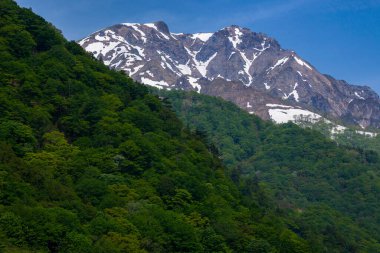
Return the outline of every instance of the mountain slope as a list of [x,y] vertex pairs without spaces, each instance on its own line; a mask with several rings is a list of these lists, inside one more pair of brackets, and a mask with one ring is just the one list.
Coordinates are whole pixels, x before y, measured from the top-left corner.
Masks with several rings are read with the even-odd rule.
[[[190,128],[204,133],[219,151],[219,156],[230,169],[233,179],[237,182],[248,180],[254,180],[266,185],[272,192],[277,204],[286,210],[295,213],[296,224],[301,227],[302,232],[308,239],[313,241],[312,247],[314,252],[377,252],[380,239],[379,222],[380,202],[377,197],[380,192],[380,165],[379,154],[373,151],[337,146],[336,143],[323,137],[320,133],[307,129],[303,129],[293,124],[275,125],[248,114],[230,102],[196,93],[188,93],[177,91],[160,91],[159,94],[171,102],[178,115]],[[369,241],[377,242],[373,249],[363,248],[358,244],[354,243],[356,237],[361,238],[373,237]]]
[[206,145],[202,136],[189,132],[170,109],[155,96],[149,94],[147,88],[133,81],[121,73],[112,71],[89,55],[74,42],[67,42],[54,27],[27,9],[21,9],[12,0],[1,0],[0,5],[0,143],[0,252],[117,252],[251,252],[257,249],[267,252],[310,252],[309,242],[302,238],[291,225],[292,221],[274,207],[264,190],[257,186],[244,194],[229,178],[219,159],[213,154],[211,146]]
[[162,22],[145,24],[125,23],[109,27],[99,31],[78,42],[80,45],[99,59],[112,68],[124,71],[135,80],[159,88],[193,90],[203,93],[222,97],[237,104],[242,108],[258,115],[264,119],[271,119],[268,104],[276,104],[288,106],[297,106],[306,111],[310,111],[334,119],[338,119],[348,124],[354,124],[365,128],[369,126],[380,128],[380,100],[378,95],[368,87],[350,85],[343,81],[339,81],[329,76],[319,73],[317,69],[292,51],[282,49],[277,41],[263,34],[253,32],[248,29],[235,26],[227,27],[213,33],[183,34],[175,34],[170,32],[166,24]]
[[[2,0],[0,7],[0,80],[0,251],[7,252],[259,252],[293,253],[310,252],[380,252],[375,233],[369,234],[358,225],[357,221],[327,206],[317,206],[300,211],[278,207],[272,202],[271,191],[257,178],[241,177],[236,173],[230,179],[218,156],[218,152],[212,143],[208,143],[203,131],[189,132],[168,107],[167,101],[150,94],[146,88],[117,72],[110,70],[84,52],[77,44],[64,40],[57,30],[29,10],[20,8],[11,0]],[[363,179],[370,188],[364,188],[362,193],[377,193],[376,185],[371,184],[378,179],[374,157],[353,152],[347,157],[347,152],[336,153],[335,145],[312,132],[305,135],[305,140],[323,144],[331,154],[343,154],[346,162],[352,162],[349,172],[367,173],[368,177]],[[286,131],[273,132],[278,139],[253,131],[257,146],[266,139],[265,150],[283,152],[288,141],[293,153],[296,146],[291,140],[302,140],[305,132],[290,124]],[[262,121],[244,113],[243,129],[267,130],[273,124]],[[221,110],[227,102],[210,98],[210,109]],[[233,121],[224,121],[224,131],[235,133]],[[231,109],[240,115],[241,111],[230,103],[224,109]],[[269,171],[276,160],[269,159],[269,165],[262,166]],[[244,143],[243,136],[235,136],[234,142]],[[364,211],[370,212],[377,204],[375,197],[372,206]],[[265,164],[266,156],[260,156],[260,165]],[[212,127],[222,127],[215,120]],[[244,142],[247,148],[251,144],[250,139]]]

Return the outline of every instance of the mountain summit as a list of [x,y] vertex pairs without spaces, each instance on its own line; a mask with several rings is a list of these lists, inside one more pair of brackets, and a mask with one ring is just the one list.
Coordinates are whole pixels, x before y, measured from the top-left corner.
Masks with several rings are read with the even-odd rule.
[[293,51],[282,49],[280,45],[276,40],[261,33],[254,32],[249,29],[233,25],[212,33],[197,33],[193,34],[171,33],[167,25],[163,21],[152,23],[143,24],[131,23],[124,23],[115,25],[96,32],[79,41],[80,45],[99,59],[112,68],[124,71],[135,80],[158,88],[191,90],[215,96],[219,96],[231,101],[250,112],[258,115],[265,119],[272,119],[278,122],[290,120],[296,117],[305,116],[313,120],[322,116],[341,121],[347,124],[359,125],[363,128],[370,127],[380,128],[380,98],[370,87],[351,85],[345,82],[320,73],[316,68]]

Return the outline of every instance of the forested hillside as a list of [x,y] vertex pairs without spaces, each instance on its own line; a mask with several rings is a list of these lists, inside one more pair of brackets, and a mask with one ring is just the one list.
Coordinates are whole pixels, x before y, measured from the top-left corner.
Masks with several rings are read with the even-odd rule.
[[242,184],[243,191],[230,179],[213,146],[205,143],[205,138],[202,134],[189,132],[168,105],[152,94],[142,85],[135,83],[122,73],[112,71],[86,53],[74,42],[67,42],[57,29],[27,9],[21,9],[12,0],[1,0],[0,6],[0,252],[227,252],[311,252],[311,241],[307,241],[293,221],[277,208],[257,182]]
[[[268,252],[272,253],[331,252],[380,252],[379,239],[379,158],[376,153],[357,149],[341,148],[314,131],[302,129],[292,124],[276,126],[243,112],[231,103],[193,93],[177,93],[159,94],[170,99],[159,98],[142,85],[134,82],[123,73],[110,70],[85,52],[74,42],[67,42],[57,29],[27,9],[19,8],[12,0],[1,0],[0,6],[0,252],[233,252]],[[171,109],[172,104],[180,118]]]
[[233,104],[220,99],[206,96],[195,93],[188,93],[177,91],[160,91],[160,96],[164,97],[171,103],[179,116],[189,128],[208,137],[208,142],[215,144],[215,149],[219,151],[219,156],[230,171],[232,179],[238,184],[248,181],[258,182],[261,187],[269,191],[279,207],[294,219],[301,234],[311,241],[313,252],[379,252],[378,248],[380,237],[379,223],[380,219],[380,165],[379,156],[376,152],[340,146],[316,131],[309,129],[303,129],[293,124],[275,125],[269,122],[264,122],[254,115],[250,115]]

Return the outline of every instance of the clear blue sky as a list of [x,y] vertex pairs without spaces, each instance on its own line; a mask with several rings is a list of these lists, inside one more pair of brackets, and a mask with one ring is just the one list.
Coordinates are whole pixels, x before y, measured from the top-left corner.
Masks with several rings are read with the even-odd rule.
[[368,85],[380,94],[380,0],[241,0],[104,0],[16,0],[21,6],[29,7],[59,28],[68,39],[80,39],[97,30],[120,22],[151,22],[159,20],[165,21],[172,32],[183,32],[187,33],[216,31],[223,27],[233,24],[249,28],[257,32],[263,32],[277,39],[284,48],[293,50],[310,62],[323,73],[327,73],[339,79],[343,79],[353,84]]

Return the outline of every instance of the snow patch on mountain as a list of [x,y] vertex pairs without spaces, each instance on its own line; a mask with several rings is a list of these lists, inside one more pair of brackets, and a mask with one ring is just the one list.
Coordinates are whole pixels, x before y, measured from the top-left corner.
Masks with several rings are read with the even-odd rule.
[[299,102],[299,96],[297,90],[296,90],[298,86],[298,83],[296,82],[293,88],[293,91],[287,95],[285,94],[284,93],[283,99],[285,99],[285,100],[292,96],[294,97],[295,101]]
[[262,43],[261,44],[262,49],[261,47],[261,49],[257,48],[252,48],[257,51],[262,52],[270,48],[271,47],[271,43],[270,45],[269,43],[267,47],[266,44],[267,38],[264,38]]
[[[266,104],[266,106],[270,108],[268,112],[270,116],[271,120],[278,124],[284,124],[282,123],[292,122],[298,124],[302,126],[305,123],[314,124],[318,122],[323,122],[329,125],[330,129],[331,136],[333,139],[335,135],[344,133],[348,128],[342,125],[336,124],[329,120],[316,113],[300,108],[296,108],[292,106],[277,104]],[[379,134],[377,133],[365,131],[356,130],[354,131],[358,134],[364,135],[368,137],[375,137]]]
[[201,86],[197,83],[198,79],[190,76],[187,76],[187,78],[191,86],[197,90],[197,92],[200,92],[201,88]]
[[295,108],[275,108],[267,110],[269,114],[271,118],[271,119],[277,123],[285,123],[290,122],[288,121],[294,122],[298,120],[301,118],[307,119],[311,121],[320,120],[321,116],[317,114],[307,110]]
[[257,55],[255,54],[253,54],[252,60],[249,60],[246,55],[242,52],[240,52],[240,54],[244,61],[245,62],[244,67],[244,72],[248,77],[248,82],[244,83],[244,81],[242,82],[246,85],[250,85],[253,79],[253,78],[249,72],[251,67],[253,63],[257,57]]
[[276,107],[283,108],[292,108],[294,107],[285,105],[277,104],[271,104],[270,103],[266,104],[267,107],[271,107],[278,108]]
[[196,34],[192,34],[191,37],[191,38],[195,40],[198,39],[204,42],[208,41],[211,37],[214,34],[212,33],[194,33]]
[[298,64],[302,66],[304,66],[311,70],[312,70],[311,66],[309,65],[299,58],[295,56],[293,56],[293,57]]
[[191,75],[192,73],[190,66],[188,65],[190,60],[187,60],[189,61],[185,64],[178,64],[177,67],[183,75]]
[[202,76],[205,77],[207,76],[207,68],[211,61],[216,57],[217,53],[216,51],[209,59],[203,62],[203,61],[197,61],[195,56],[194,59],[193,59],[196,65],[196,67]]
[[365,100],[365,98],[361,96],[360,95],[359,93],[355,91],[354,93],[356,97],[357,97],[362,100]]
[[141,80],[141,82],[147,85],[149,85],[155,87],[159,89],[160,89],[164,88],[161,86],[169,86],[169,84],[164,81],[155,81],[145,77],[142,77]]
[[228,37],[229,40],[232,44],[235,49],[237,49],[237,45],[239,45],[242,41],[241,37],[243,34],[240,30],[239,28],[235,27],[234,29],[234,33],[233,35]]
[[289,57],[285,57],[281,59],[280,59],[271,67],[267,69],[267,73],[268,72],[276,68],[276,67],[284,65],[289,59]]

